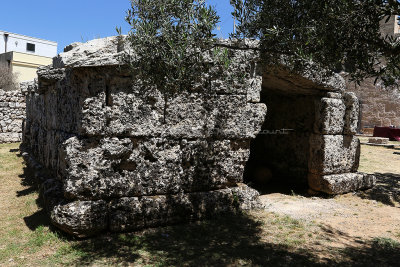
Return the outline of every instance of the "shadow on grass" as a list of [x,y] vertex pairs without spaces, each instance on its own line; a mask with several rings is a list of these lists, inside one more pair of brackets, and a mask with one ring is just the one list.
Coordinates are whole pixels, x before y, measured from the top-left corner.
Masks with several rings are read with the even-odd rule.
[[[23,173],[19,175],[21,183],[27,189],[21,190],[16,192],[17,197],[24,197],[30,195],[34,193],[38,193],[39,189],[37,174],[34,170],[25,166],[23,169]],[[30,230],[34,231],[41,226],[51,226],[50,220],[46,212],[43,208],[43,206],[40,198],[37,198],[35,201],[40,210],[31,215],[27,216],[23,218],[25,223]],[[19,149],[10,149],[9,153],[17,153],[17,157],[22,157]]]
[[342,266],[399,266],[400,258],[400,244],[392,239],[382,238],[376,238],[365,243],[365,245],[358,247],[348,247],[340,250],[339,252],[343,261],[336,262]]
[[[79,266],[95,264],[107,259],[109,264],[135,265],[139,264],[155,266],[332,266],[336,265],[345,266],[395,266],[400,260],[400,244],[390,239],[375,239],[367,242],[347,235],[328,226],[321,226],[319,239],[328,239],[336,244],[341,244],[344,248],[330,247],[330,244],[318,245],[305,244],[304,247],[295,249],[283,244],[278,245],[270,242],[275,237],[263,236],[262,230],[263,222],[255,220],[252,216],[241,215],[239,216],[227,216],[216,219],[184,225],[180,225],[146,230],[138,233],[106,234],[98,237],[77,242],[72,246],[73,250],[79,251],[81,256],[73,263]],[[355,245],[345,245],[350,242]]]
[[23,173],[19,175],[19,178],[21,178],[21,185],[28,188],[20,191],[17,191],[17,196],[20,197],[26,196],[38,191],[38,187],[39,188],[37,180],[35,176],[35,171],[27,167],[24,167],[23,169]]
[[400,174],[386,173],[374,173],[377,179],[377,183],[375,187],[369,190],[362,192],[357,193],[361,198],[373,200],[380,202],[385,205],[396,206],[396,204],[400,204]]
[[[351,236],[337,229],[335,229],[328,225],[321,225],[321,231],[320,236],[327,240],[335,246],[329,248],[329,245],[325,245],[325,251],[321,252],[331,260],[325,261],[325,265],[331,265],[333,264],[341,266],[397,266],[400,261],[400,243],[389,238],[376,238],[369,240],[364,240],[360,237]],[[323,256],[321,260],[325,260]]]
[[213,220],[209,220],[190,224],[173,226],[147,230],[141,233],[110,234],[82,241],[74,245],[74,249],[81,251],[86,255],[77,260],[77,265],[87,265],[100,258],[112,258],[115,263],[123,263],[134,264],[140,258],[145,258],[145,264],[161,266],[211,266],[242,265],[263,266],[267,265],[276,266],[286,266],[291,264],[302,265],[319,265],[317,259],[311,254],[305,251],[300,253],[290,251],[287,247],[264,242],[260,238],[262,232],[261,228],[262,222],[255,220],[247,215],[229,215]]

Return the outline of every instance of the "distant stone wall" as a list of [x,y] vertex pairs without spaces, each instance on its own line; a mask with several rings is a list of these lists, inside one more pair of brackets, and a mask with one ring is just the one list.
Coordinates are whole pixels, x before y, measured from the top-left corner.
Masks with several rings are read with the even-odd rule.
[[[374,85],[375,79],[371,78],[362,82],[360,86],[353,83],[348,82],[348,91],[354,92],[360,101],[360,122],[358,128],[358,132],[363,132],[363,128],[372,128],[375,126],[388,126],[392,125],[400,128],[400,91],[394,89],[386,88],[379,83],[375,84]],[[381,32],[383,36],[400,37],[399,30],[398,19],[398,15],[392,15],[389,19],[386,17],[380,22]]]
[[23,121],[25,117],[25,103],[26,85],[22,83],[21,90],[15,91],[4,91],[0,89],[0,143],[5,143],[20,142],[22,139],[22,127]]
[[368,79],[359,86],[349,83],[348,87],[348,91],[354,92],[360,101],[361,105],[361,118],[360,129],[377,126],[388,126],[392,125],[400,128],[400,92],[395,89],[389,89],[385,88],[379,84],[374,85],[374,79]]

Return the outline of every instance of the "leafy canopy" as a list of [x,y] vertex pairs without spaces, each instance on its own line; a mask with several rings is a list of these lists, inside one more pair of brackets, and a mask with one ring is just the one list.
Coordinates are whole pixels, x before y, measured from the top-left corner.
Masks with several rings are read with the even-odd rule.
[[127,13],[126,21],[130,24],[131,28],[127,39],[132,50],[132,56],[129,60],[134,69],[135,75],[146,87],[154,86],[163,93],[165,100],[181,91],[191,88],[197,83],[201,81],[201,74],[208,72],[210,68],[204,52],[212,49],[214,42],[214,36],[212,32],[220,20],[215,11],[212,7],[208,7],[204,0],[131,0],[131,7]]
[[234,36],[238,38],[249,38],[260,39],[262,61],[272,65],[279,65],[283,57],[290,60],[294,69],[301,70],[304,66],[302,62],[312,61],[322,67],[332,71],[344,68],[350,74],[352,79],[358,82],[368,77],[377,77],[383,80],[387,85],[395,83],[400,77],[400,42],[391,36],[383,36],[380,31],[380,23],[391,15],[400,14],[399,2],[395,0],[337,0],[321,1],[309,0],[230,0],[235,9],[233,15],[238,22],[237,32]]

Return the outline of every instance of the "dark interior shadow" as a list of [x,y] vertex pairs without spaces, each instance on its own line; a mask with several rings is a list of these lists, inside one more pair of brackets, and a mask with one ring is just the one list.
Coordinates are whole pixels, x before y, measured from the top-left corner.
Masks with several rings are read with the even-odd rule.
[[374,173],[377,179],[377,183],[375,187],[371,189],[357,193],[361,198],[373,200],[380,202],[383,204],[391,206],[396,206],[396,204],[400,204],[400,174],[388,173]]
[[249,186],[255,189],[262,195],[268,194],[279,193],[287,195],[293,195],[310,196],[308,192],[309,187],[307,183],[293,182],[294,179],[290,178],[281,179],[277,177],[272,177],[272,179],[265,183],[247,182]]
[[261,92],[261,102],[266,104],[268,111],[261,128],[255,139],[251,140],[250,151],[250,155],[245,167],[244,178],[244,182],[264,194],[275,193],[307,195],[308,183],[307,179],[309,167],[310,151],[310,139],[313,132],[315,121],[315,103],[320,97],[313,95],[306,95],[299,92],[290,93],[273,89],[264,86]]

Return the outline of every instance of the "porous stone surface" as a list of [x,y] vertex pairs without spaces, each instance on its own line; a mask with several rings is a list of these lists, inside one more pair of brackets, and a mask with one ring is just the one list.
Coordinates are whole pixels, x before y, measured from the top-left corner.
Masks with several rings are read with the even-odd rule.
[[22,83],[19,90],[13,91],[4,91],[0,89],[0,143],[4,143],[19,142],[22,140],[22,125],[25,118],[25,95],[27,90],[28,83]]
[[243,85],[229,85],[224,81],[215,81],[209,85],[198,86],[168,100],[167,105],[164,98],[158,90],[141,86],[139,81],[132,80],[130,70],[117,60],[124,51],[119,51],[117,36],[81,44],[72,45],[56,58],[52,66],[43,67],[38,70],[38,83],[28,87],[26,124],[22,148],[27,152],[25,158],[46,170],[47,178],[42,178],[41,192],[54,225],[71,234],[79,236],[89,236],[105,230],[124,231],[194,219],[256,207],[258,192],[242,184],[244,168],[249,156],[250,142],[259,132],[267,111],[265,104],[259,102],[260,85],[261,78],[255,71],[254,52],[230,50],[235,55],[232,66],[248,74]]
[[226,212],[232,212],[233,207],[246,210],[256,208],[260,208],[257,191],[248,187],[243,185],[243,186],[204,192],[183,193],[183,194],[146,197],[142,197],[122,198],[112,201],[109,207],[111,231],[120,231],[135,230],[141,228],[181,222],[186,220],[190,220],[214,216]]
[[50,217],[53,224],[62,230],[70,234],[80,237],[84,237],[92,235],[102,231],[107,230],[108,224],[108,212],[107,203],[102,200],[98,201],[77,201],[62,205],[62,204],[54,206],[50,212]]
[[[125,51],[124,47],[120,48],[118,44],[124,42],[120,42],[119,37],[108,37],[106,38],[102,38],[91,40],[85,43],[81,43],[79,42],[68,45],[64,50],[64,52],[53,58],[53,65],[55,68],[76,67],[105,66],[106,65],[120,65],[120,57]],[[121,36],[122,40],[126,37]]]
[[375,137],[371,137],[368,139],[368,143],[377,144],[388,144],[389,142],[389,138]]
[[357,133],[359,120],[360,108],[359,101],[355,93],[351,92],[346,92],[343,96],[346,108],[345,117],[344,130],[344,134],[347,135],[354,135]]
[[275,92],[296,95],[300,94],[303,95],[314,95],[319,94],[322,92],[326,94],[329,93],[336,93],[341,95],[346,89],[345,79],[338,74],[321,69],[319,66],[312,62],[305,62],[304,69],[301,73],[291,71],[291,63],[286,60],[282,60],[282,66],[268,66],[263,75],[263,87]]
[[360,148],[360,142],[358,138],[354,136],[334,135],[312,135],[310,138],[310,151],[309,172],[317,174],[333,174],[353,172],[357,171],[359,166]]
[[342,99],[330,98],[321,98],[316,105],[317,110],[315,114],[316,114],[316,121],[314,127],[315,132],[318,133],[328,135],[342,134],[345,122],[343,119],[345,115],[346,107]]
[[313,174],[309,174],[309,184],[312,190],[324,192],[330,194],[340,194],[360,190],[366,189],[370,188],[374,186],[376,182],[376,177],[373,175],[362,173],[355,172],[357,173],[347,173],[327,175],[321,176]]

